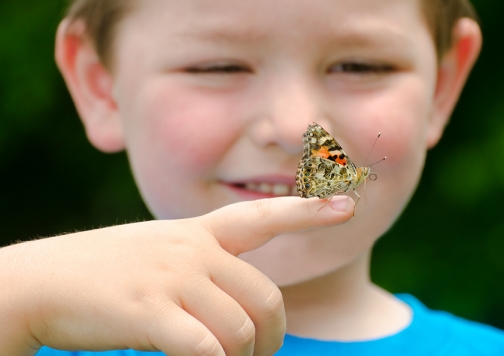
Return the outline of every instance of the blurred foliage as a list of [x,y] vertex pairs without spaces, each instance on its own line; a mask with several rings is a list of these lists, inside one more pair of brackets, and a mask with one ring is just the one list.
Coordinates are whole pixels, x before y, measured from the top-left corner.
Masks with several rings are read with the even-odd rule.
[[[504,209],[500,200],[504,193],[504,76],[501,16],[504,12],[504,2],[496,0],[479,0],[474,2],[482,21],[485,42],[483,51],[440,144],[429,153],[424,175],[418,189],[406,211],[390,231],[378,242],[373,259],[373,280],[393,292],[411,292],[432,308],[448,310],[458,315],[504,328]],[[125,154],[105,155],[90,147],[66,89],[53,60],[53,44],[56,29],[65,1],[1,0],[0,10],[0,185],[5,188],[1,195],[0,245],[15,241],[131,221],[151,218],[139,195],[131,176]]]
[[55,33],[66,2],[62,0],[50,1],[2,0],[0,4],[0,183],[5,189],[1,196],[1,208],[0,244],[6,244],[13,240],[21,240],[137,220],[152,219],[140,197],[131,175],[125,154],[106,155],[93,148],[87,140],[83,129],[65,85],[56,67],[53,54]]

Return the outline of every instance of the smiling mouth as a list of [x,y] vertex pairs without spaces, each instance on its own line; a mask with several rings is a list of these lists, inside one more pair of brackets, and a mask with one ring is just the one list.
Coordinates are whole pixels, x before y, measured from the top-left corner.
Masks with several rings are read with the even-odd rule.
[[272,196],[297,196],[298,194],[297,189],[295,185],[282,184],[278,183],[269,183],[263,182],[259,183],[253,182],[246,182],[248,183],[237,184],[233,184],[234,187],[242,189],[248,191],[267,195]]

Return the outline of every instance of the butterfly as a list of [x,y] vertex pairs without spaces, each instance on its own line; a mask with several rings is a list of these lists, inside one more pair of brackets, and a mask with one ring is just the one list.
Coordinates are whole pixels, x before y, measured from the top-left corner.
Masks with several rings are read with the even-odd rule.
[[357,197],[356,205],[361,198],[355,189],[368,178],[376,181],[377,175],[371,172],[371,165],[358,168],[350,159],[340,145],[326,130],[316,123],[309,125],[303,136],[304,151],[303,156],[298,165],[296,176],[296,184],[298,192],[302,198],[319,197],[320,199],[331,198],[338,194],[353,190]]

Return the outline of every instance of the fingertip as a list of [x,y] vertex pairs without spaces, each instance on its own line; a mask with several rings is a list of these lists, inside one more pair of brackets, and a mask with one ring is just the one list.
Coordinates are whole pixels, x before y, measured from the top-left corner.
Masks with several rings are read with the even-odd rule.
[[355,208],[355,201],[351,197],[344,195],[338,195],[331,198],[325,199],[311,198],[304,201],[310,206],[310,210],[312,210],[319,213],[323,211],[332,215],[334,212],[341,213],[337,215],[344,215],[347,213],[352,212]]
[[334,197],[330,200],[329,205],[333,210],[340,212],[348,212],[351,205],[354,205],[353,200],[347,196],[337,196],[335,197]]
[[330,200],[326,199],[314,199],[307,202],[310,206],[309,210],[313,213],[311,215],[312,223],[312,228],[317,228],[331,226],[345,223],[351,219],[354,215],[355,207],[355,203],[353,199],[344,195],[339,195],[331,198]]

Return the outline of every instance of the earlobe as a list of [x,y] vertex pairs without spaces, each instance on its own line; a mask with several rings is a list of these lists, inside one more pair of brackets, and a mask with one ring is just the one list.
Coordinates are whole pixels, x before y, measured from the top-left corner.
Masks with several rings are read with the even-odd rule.
[[79,20],[72,22],[65,20],[58,26],[55,55],[57,64],[65,80],[76,106],[78,112],[85,127],[88,138],[93,145],[104,152],[115,152],[124,149],[124,143],[121,122],[112,91],[113,85],[112,75],[102,64],[91,42],[87,37],[85,31],[85,24]]
[[456,24],[453,31],[453,43],[452,47],[443,57],[439,65],[437,85],[434,100],[433,110],[427,138],[427,147],[431,148],[436,145],[440,138],[458,99],[471,70],[479,54],[482,43],[482,37],[479,25],[474,20],[467,18],[462,18]]

